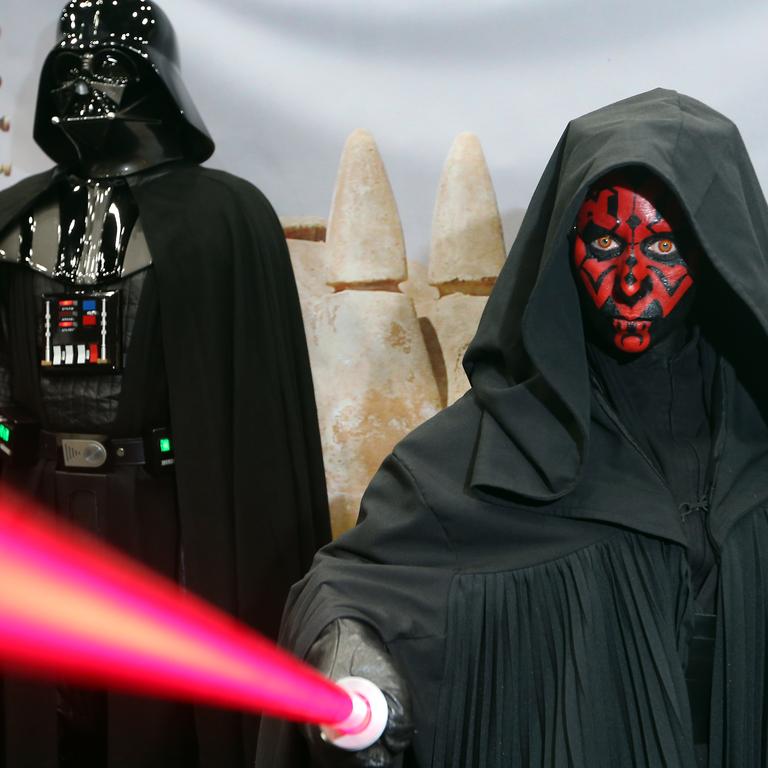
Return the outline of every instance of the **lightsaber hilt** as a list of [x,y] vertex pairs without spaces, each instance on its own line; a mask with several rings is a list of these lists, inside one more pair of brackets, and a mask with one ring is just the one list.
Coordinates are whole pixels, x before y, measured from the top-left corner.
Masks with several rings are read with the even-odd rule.
[[321,726],[321,734],[323,739],[337,747],[349,751],[361,751],[373,745],[382,735],[387,725],[389,710],[384,694],[374,683],[362,677],[346,677],[336,681],[337,685],[349,694],[352,704],[352,710],[348,717],[340,723]]

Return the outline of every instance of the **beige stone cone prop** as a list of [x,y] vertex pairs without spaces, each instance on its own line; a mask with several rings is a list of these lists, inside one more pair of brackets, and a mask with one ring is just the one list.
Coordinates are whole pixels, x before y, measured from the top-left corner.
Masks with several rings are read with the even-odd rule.
[[320,242],[324,242],[326,238],[327,227],[327,223],[324,218],[316,216],[281,216],[280,221],[283,228],[286,239],[290,240]]
[[446,369],[441,346],[431,316],[440,295],[438,289],[428,283],[428,268],[426,263],[408,260],[408,280],[400,284],[400,290],[412,300],[419,322],[434,376],[437,385],[441,407],[447,403],[447,382]]
[[362,493],[384,458],[401,438],[440,409],[439,396],[418,320],[411,301],[401,294],[388,291],[349,291],[314,300],[314,313],[306,327],[316,391],[321,435],[334,534],[338,534],[355,524]]
[[326,242],[300,239],[287,239],[291,262],[295,278],[305,327],[308,323],[314,310],[314,301],[320,296],[333,294],[333,288],[327,284],[328,272]]
[[468,390],[470,385],[462,364],[464,354],[475,333],[487,301],[487,296],[478,296],[455,293],[438,300],[431,309],[428,317],[433,327],[442,355],[444,367],[445,388],[444,401],[447,406],[454,403]]
[[[446,405],[455,402],[469,387],[462,365],[463,354],[474,335],[487,299],[506,257],[501,220],[491,178],[479,140],[472,133],[462,133],[456,138],[447,158],[439,184],[432,224],[432,241],[428,274],[430,284],[438,288],[442,297],[425,310],[425,315],[432,326],[442,352],[446,383]],[[433,361],[436,370],[440,367]]]
[[440,182],[434,213],[430,264],[407,263],[399,215],[383,162],[370,134],[357,130],[345,143],[325,242],[323,220],[308,217],[284,221],[303,311],[314,380],[334,533],[338,535],[355,523],[362,493],[385,456],[401,438],[448,403],[454,402],[469,386],[460,363],[506,255],[495,195],[479,140],[469,133],[458,136],[449,154]]
[[329,284],[338,290],[352,288],[396,291],[398,284],[407,278],[407,269],[403,234],[398,210],[382,158],[371,134],[363,130],[357,130],[347,140],[341,158],[326,239],[329,250]]
[[495,192],[480,142],[474,134],[462,133],[455,139],[445,163],[439,184],[432,222],[432,238],[429,265],[429,282],[440,290],[441,296],[453,293],[488,295],[504,262],[506,255],[501,222]]
[[[408,275],[400,218],[381,157],[370,134],[357,130],[346,143],[340,166],[324,251],[314,250],[328,268],[328,283],[337,291],[331,295],[316,294],[304,304],[308,346],[312,365],[334,536],[355,524],[362,494],[384,458],[401,438],[440,409],[441,403],[430,360],[412,300],[396,287]],[[312,255],[292,247],[295,261],[303,264],[304,275],[315,280],[306,262],[312,263]]]

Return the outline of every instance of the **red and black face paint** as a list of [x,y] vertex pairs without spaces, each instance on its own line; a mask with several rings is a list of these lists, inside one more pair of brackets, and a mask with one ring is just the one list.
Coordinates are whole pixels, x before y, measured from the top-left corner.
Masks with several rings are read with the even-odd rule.
[[682,255],[684,216],[672,194],[656,178],[648,177],[641,181],[633,181],[633,175],[619,172],[605,177],[592,188],[577,214],[572,255],[585,305],[595,329],[623,353],[640,353],[683,323],[692,302],[694,280],[690,268],[691,254]]

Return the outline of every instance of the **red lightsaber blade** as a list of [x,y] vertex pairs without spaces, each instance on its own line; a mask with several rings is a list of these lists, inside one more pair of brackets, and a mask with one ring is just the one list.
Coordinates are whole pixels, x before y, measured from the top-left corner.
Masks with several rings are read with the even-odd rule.
[[0,663],[19,672],[143,694],[174,698],[323,725],[328,737],[344,749],[362,749],[377,740],[386,725],[387,709],[383,694],[370,682],[352,678],[334,683],[227,615],[111,549],[67,525],[42,514],[33,504],[5,493],[0,501],[0,616]]

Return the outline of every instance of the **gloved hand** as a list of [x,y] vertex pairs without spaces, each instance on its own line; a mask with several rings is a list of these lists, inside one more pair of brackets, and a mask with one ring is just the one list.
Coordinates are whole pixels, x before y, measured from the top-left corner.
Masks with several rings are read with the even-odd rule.
[[396,758],[410,743],[413,732],[410,699],[405,682],[394,666],[393,660],[376,632],[366,624],[352,619],[337,619],[327,626],[309,650],[306,660],[330,679],[337,680],[349,676],[358,676],[368,679],[381,689],[387,701],[389,715],[386,729],[378,741],[367,749],[356,752],[345,751],[324,741],[319,726],[305,726],[304,730],[310,746],[313,764],[343,768],[387,768],[393,765]]

